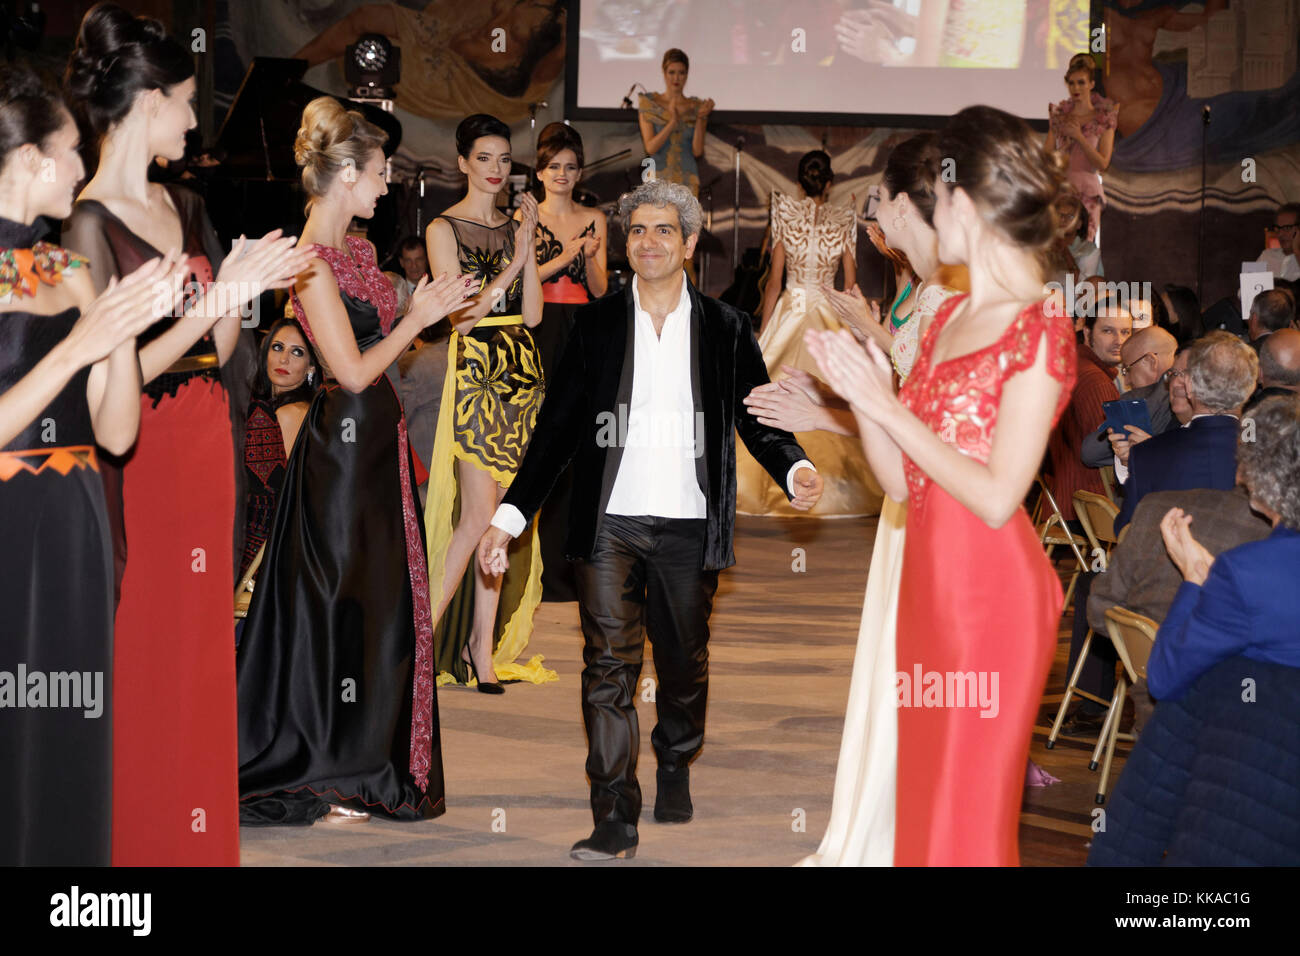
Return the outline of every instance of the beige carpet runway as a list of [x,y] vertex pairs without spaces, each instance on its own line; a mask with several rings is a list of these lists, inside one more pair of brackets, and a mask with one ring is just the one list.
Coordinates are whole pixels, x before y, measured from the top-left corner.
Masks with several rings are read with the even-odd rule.
[[[648,652],[642,674],[640,778],[645,800],[636,859],[589,865],[569,860],[567,850],[591,831],[580,702],[581,641],[575,604],[542,604],[528,654],[541,653],[561,678],[546,685],[513,684],[499,697],[453,687],[438,692],[448,812],[434,821],[416,824],[315,825],[307,828],[242,829],[242,864],[266,866],[436,865],[467,866],[789,865],[816,849],[828,819],[853,655],[875,520],[758,519],[738,518],[737,566],[722,574],[712,621],[709,712],[704,750],[691,769],[695,819],[686,825],[657,825],[652,817],[655,760],[648,739],[655,720],[647,680],[655,676]],[[1079,864],[1084,859],[1095,777],[1086,770],[1087,748],[1067,743],[1045,752],[1042,733],[1034,737],[1034,758],[1065,782],[1049,789],[1028,791],[1021,852],[1025,864]],[[1058,701],[1070,631],[1063,619],[1063,640],[1047,691]],[[1119,753],[1113,775],[1123,767]]]

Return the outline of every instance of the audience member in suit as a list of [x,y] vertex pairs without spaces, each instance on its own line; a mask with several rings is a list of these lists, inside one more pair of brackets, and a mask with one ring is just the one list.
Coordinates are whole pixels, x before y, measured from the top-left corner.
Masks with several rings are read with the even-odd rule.
[[1183,379],[1194,417],[1183,427],[1149,439],[1132,448],[1124,488],[1124,502],[1114,525],[1117,532],[1127,525],[1143,496],[1153,491],[1198,488],[1232,489],[1236,484],[1237,435],[1242,407],[1254,388],[1258,373],[1258,359],[1251,348],[1229,333],[1219,331],[1203,337],[1189,349],[1187,372]]
[[1259,377],[1260,385],[1247,404],[1246,409],[1248,413],[1260,402],[1275,395],[1285,396],[1300,392],[1300,329],[1282,329],[1267,336],[1263,339],[1259,349],[1260,370]]
[[1085,468],[1081,458],[1084,440],[1106,419],[1101,403],[1118,398],[1115,379],[1121,359],[1121,347],[1131,333],[1132,317],[1126,310],[1112,306],[1102,306],[1086,317],[1083,342],[1077,345],[1077,378],[1070,400],[1049,440],[1048,453],[1052,474],[1052,491],[1065,519],[1074,521],[1073,494],[1077,489],[1105,494],[1098,468]]
[[1192,518],[1174,507],[1162,519],[1161,529],[1170,556],[1184,578],[1157,636],[1147,668],[1150,693],[1158,700],[1177,700],[1201,675],[1221,661],[1236,656],[1291,667],[1300,667],[1300,589],[1296,585],[1296,569],[1300,567],[1300,424],[1300,396],[1267,398],[1254,412],[1255,429],[1252,441],[1242,441],[1239,452],[1241,478],[1250,495],[1251,507],[1269,520],[1274,528],[1266,539],[1238,546],[1215,556],[1191,533]]
[[1295,327],[1296,311],[1295,299],[1289,290],[1276,288],[1260,292],[1252,302],[1247,327],[1251,346],[1258,352],[1263,342],[1272,334],[1278,331]]
[[[1197,489],[1155,492],[1147,496],[1137,508],[1125,539],[1112,551],[1106,571],[1091,576],[1091,589],[1086,598],[1076,598],[1076,621],[1066,673],[1071,673],[1089,626],[1094,634],[1089,654],[1076,686],[1106,700],[1114,693],[1117,656],[1106,634],[1105,611],[1117,605],[1161,623],[1183,579],[1168,556],[1160,530],[1161,519],[1173,507],[1193,516],[1198,535],[1209,553],[1216,555],[1242,544],[1267,538],[1270,524],[1250,509],[1249,496],[1242,490]],[[1099,732],[1105,708],[1086,700],[1062,730],[1073,737]],[[1142,686],[1132,688],[1136,711],[1135,726],[1143,726],[1149,713],[1149,700]]]
[[[1135,331],[1122,346],[1120,371],[1130,388],[1122,394],[1123,398],[1145,400],[1153,429],[1149,434],[1134,426],[1128,426],[1128,435],[1121,437],[1116,435],[1114,441],[1122,444],[1123,461],[1127,461],[1128,445],[1143,440],[1153,434],[1161,434],[1179,425],[1171,410],[1166,374],[1173,367],[1177,350],[1177,340],[1164,328],[1149,326]],[[1095,468],[1113,465],[1121,449],[1120,445],[1113,447],[1104,423],[1083,440],[1081,458],[1084,465]]]

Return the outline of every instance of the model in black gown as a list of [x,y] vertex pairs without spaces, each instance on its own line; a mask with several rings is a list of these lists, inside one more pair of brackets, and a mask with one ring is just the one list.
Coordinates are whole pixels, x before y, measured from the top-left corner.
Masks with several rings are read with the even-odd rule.
[[[432,625],[424,544],[395,365],[359,394],[328,381],[312,402],[287,465],[277,510],[237,656],[241,824],[308,823],[327,812],[329,803],[403,820],[437,817],[446,810],[432,658]],[[395,322],[396,296],[365,241],[348,238],[348,252],[320,245],[314,247],[333,271],[358,347],[363,352],[381,341]],[[293,296],[296,317],[311,338],[310,319]]]
[[[110,854],[112,715],[111,703],[113,588],[111,539],[87,393],[89,366],[78,370],[43,412],[0,451],[0,680],[0,865],[108,865]],[[0,394],[17,384],[68,335],[82,314],[75,306],[51,315],[18,310],[0,312]],[[0,218],[0,249],[31,253],[36,228]],[[37,683],[61,672],[74,677],[79,706],[53,706],[54,682],[47,683],[35,708]],[[52,256],[75,268],[85,268],[85,260],[56,247],[36,245],[36,257]]]

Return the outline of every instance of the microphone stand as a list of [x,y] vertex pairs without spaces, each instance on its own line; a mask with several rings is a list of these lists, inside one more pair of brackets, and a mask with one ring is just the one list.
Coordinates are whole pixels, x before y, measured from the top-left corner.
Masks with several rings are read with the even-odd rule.
[[1203,302],[1202,296],[1203,292],[1202,288],[1204,268],[1205,213],[1207,182],[1207,153],[1208,127],[1211,121],[1211,108],[1209,104],[1205,104],[1202,111],[1201,176],[1201,185],[1200,208],[1198,226],[1198,246],[1196,291],[1198,303]]
[[733,274],[739,263],[740,199],[740,158],[745,142],[745,137],[741,135],[736,139],[734,158],[734,173],[735,177],[733,211],[733,240],[731,266]]

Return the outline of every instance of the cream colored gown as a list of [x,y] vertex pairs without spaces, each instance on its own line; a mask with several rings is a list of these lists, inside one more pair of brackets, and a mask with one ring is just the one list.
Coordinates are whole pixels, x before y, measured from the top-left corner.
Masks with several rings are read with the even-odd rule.
[[[857,225],[852,208],[828,203],[818,206],[812,198],[797,200],[776,191],[771,200],[771,244],[782,243],[785,252],[786,286],[758,341],[770,376],[774,381],[786,377],[780,366],[787,365],[821,376],[803,341],[807,329],[838,329],[844,327],[820,290],[821,284],[833,285],[843,252],[855,253]],[[857,437],[815,431],[795,435],[824,480],[824,490],[818,503],[809,513],[791,509],[785,494],[741,444],[737,442],[737,513],[794,517],[837,517],[879,514],[883,494],[869,467]]]

